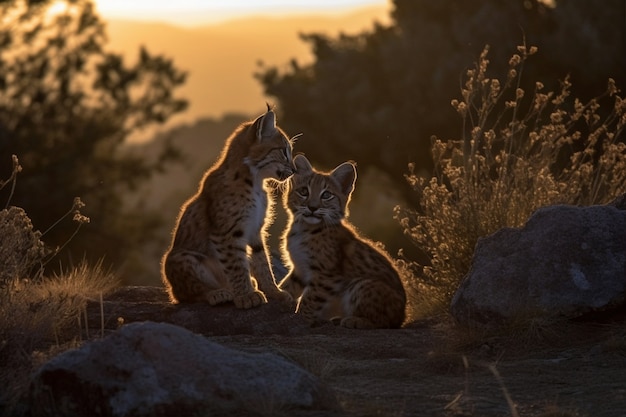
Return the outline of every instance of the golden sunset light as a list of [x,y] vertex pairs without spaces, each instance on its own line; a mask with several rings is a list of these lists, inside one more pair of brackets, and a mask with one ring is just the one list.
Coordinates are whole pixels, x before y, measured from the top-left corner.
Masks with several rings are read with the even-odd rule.
[[299,38],[299,33],[355,33],[370,29],[375,21],[385,23],[389,21],[389,0],[293,1],[276,0],[270,1],[255,1],[205,2],[188,0],[175,2],[165,1],[146,2],[142,1],[102,0],[97,3],[97,9],[107,23],[110,47],[133,60],[142,44],[151,51],[173,58],[180,67],[188,72],[187,82],[180,88],[180,94],[190,101],[188,109],[171,120],[170,124],[193,121],[203,117],[218,116],[231,112],[255,114],[262,110],[267,97],[263,94],[261,85],[252,77],[261,62],[285,66],[293,59],[308,63],[312,58],[310,46]]
[[626,0],[0,0],[0,387],[0,415],[16,417],[250,415],[263,417],[354,416],[438,416],[611,417],[624,415],[626,388]]
[[341,13],[360,8],[372,6],[386,6],[389,0],[322,0],[290,1],[285,0],[257,1],[253,0],[213,1],[188,0],[175,2],[164,0],[147,2],[146,1],[100,0],[96,2],[99,11],[104,18],[128,19],[146,21],[156,21],[185,26],[194,26],[223,21],[244,16],[283,16],[295,14],[326,14]]

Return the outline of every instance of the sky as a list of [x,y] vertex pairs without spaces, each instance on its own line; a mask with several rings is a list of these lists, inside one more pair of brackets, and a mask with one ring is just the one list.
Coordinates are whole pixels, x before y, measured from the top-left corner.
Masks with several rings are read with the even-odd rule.
[[192,26],[218,22],[251,15],[279,16],[296,13],[300,14],[321,13],[325,14],[344,12],[351,9],[375,5],[386,5],[389,0],[225,0],[96,0],[97,8],[101,15],[106,19],[115,18],[163,22],[183,26]]

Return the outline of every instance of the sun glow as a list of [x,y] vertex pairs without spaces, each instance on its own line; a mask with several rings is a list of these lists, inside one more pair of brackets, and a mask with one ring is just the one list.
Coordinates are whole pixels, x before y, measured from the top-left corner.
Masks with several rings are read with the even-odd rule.
[[63,1],[58,1],[51,3],[47,10],[47,14],[50,15],[56,15],[61,14],[67,11],[68,10],[68,6],[67,2]]
[[217,1],[183,0],[174,1],[168,0],[156,0],[151,2],[122,0],[95,0],[98,11],[106,18],[119,18],[148,21],[160,21],[187,26],[205,23],[211,23],[249,15],[262,15],[277,16],[289,14],[316,13],[338,13],[360,7],[386,5],[389,0],[303,0],[296,2],[289,0],[241,0]]

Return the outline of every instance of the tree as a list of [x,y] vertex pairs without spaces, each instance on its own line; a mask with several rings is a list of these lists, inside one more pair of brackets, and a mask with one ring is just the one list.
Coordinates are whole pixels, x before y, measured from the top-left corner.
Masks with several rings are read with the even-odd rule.
[[[86,204],[84,211],[92,220],[71,243],[60,259],[95,258],[105,257],[107,263],[117,263],[126,258],[131,246],[149,238],[151,225],[158,221],[158,216],[148,213],[127,212],[122,206],[122,192],[133,189],[176,155],[171,147],[164,148],[159,160],[150,162],[121,152],[121,146],[130,133],[137,129],[164,122],[172,115],[185,109],[187,101],[174,97],[173,91],[185,81],[185,73],[176,68],[171,60],[140,49],[137,61],[129,66],[120,55],[105,51],[106,37],[105,26],[96,13],[91,0],[39,1],[0,0],[0,177],[7,178],[11,172],[12,154],[17,155],[23,168],[11,201],[5,189],[0,202],[25,208],[37,228],[44,230],[58,219],[71,207],[74,197],[79,196]],[[44,242],[53,246],[62,244],[71,234],[72,223],[57,226],[44,236]]]
[[[455,0],[393,0],[392,23],[389,27],[377,24],[371,30],[355,35],[341,35],[335,38],[320,34],[301,35],[311,46],[315,60],[306,66],[294,61],[286,68],[262,66],[257,75],[267,94],[275,97],[282,112],[281,121],[286,130],[306,133],[297,146],[317,164],[330,167],[346,159],[355,159],[361,168],[377,167],[397,182],[407,200],[415,202],[415,194],[402,179],[407,172],[407,164],[414,161],[417,171],[431,173],[433,166],[430,155],[431,135],[446,138],[458,136],[461,129],[450,101],[460,96],[461,78],[486,44],[490,44],[490,74],[506,72],[508,58],[523,41],[539,47],[539,56],[524,69],[528,83],[542,82],[550,89],[558,89],[558,82],[569,74],[573,87],[572,94],[586,100],[604,90],[608,78],[613,77],[619,85],[626,85],[626,33],[624,0],[608,0],[600,6],[589,0],[557,0],[554,8],[536,0],[497,0],[486,2]],[[519,86],[531,92],[531,84]]]

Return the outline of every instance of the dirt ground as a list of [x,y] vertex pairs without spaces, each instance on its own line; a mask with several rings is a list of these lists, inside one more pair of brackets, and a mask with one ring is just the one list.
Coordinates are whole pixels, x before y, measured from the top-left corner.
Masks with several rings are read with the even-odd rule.
[[[509,330],[499,335],[463,331],[445,319],[434,319],[391,330],[351,330],[328,325],[311,329],[298,318],[269,305],[247,311],[194,305],[170,306],[157,299],[145,303],[145,295],[140,295],[141,302],[112,300],[104,304],[105,321],[110,324],[149,319],[182,325],[226,346],[252,352],[273,352],[287,357],[318,376],[335,391],[343,411],[337,413],[306,411],[275,411],[278,416],[465,416],[626,417],[626,323],[625,318],[536,326],[515,331]],[[91,327],[97,328],[101,320],[97,316],[98,305],[94,305],[90,314],[94,321]]]
[[[455,336],[446,334],[435,323],[396,330],[378,330],[362,331],[343,329],[320,329],[307,336],[221,336],[213,339],[228,346],[250,351],[270,351],[286,356],[320,377],[334,389],[343,408],[348,414],[359,416],[573,416],[616,417],[626,415],[626,343],[623,327],[615,326],[576,325],[575,343],[555,342],[553,346],[545,340],[525,341],[523,347],[512,340],[502,341],[499,337],[481,342],[476,340],[466,346],[456,345]],[[580,340],[582,333],[588,334],[589,340]]]

